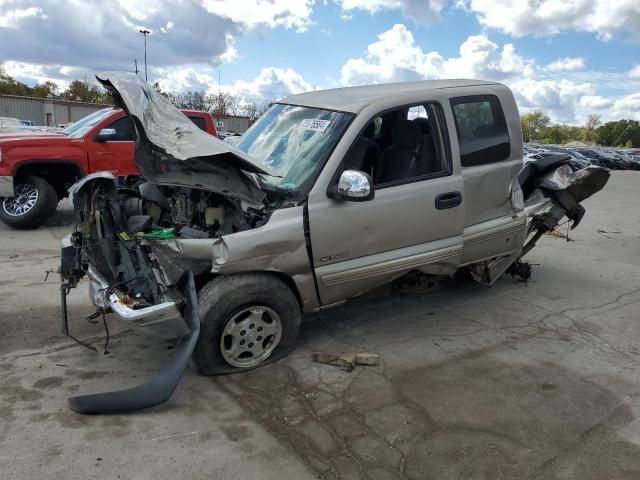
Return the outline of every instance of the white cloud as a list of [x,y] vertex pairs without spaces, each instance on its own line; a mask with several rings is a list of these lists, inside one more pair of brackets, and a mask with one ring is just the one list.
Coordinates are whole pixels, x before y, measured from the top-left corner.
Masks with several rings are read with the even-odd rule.
[[[55,0],[38,0],[37,14],[13,16],[12,28],[0,26],[0,59],[47,65],[62,65],[82,67],[97,71],[110,69],[119,70],[133,70],[133,61],[135,57],[141,62],[143,55],[143,42],[137,27],[143,26],[152,32],[147,39],[149,63],[156,66],[182,65],[190,63],[206,63],[216,65],[223,61],[221,57],[227,53],[232,39],[243,33],[244,26],[227,18],[209,12],[198,2],[182,2],[178,8],[169,0],[122,0],[118,3],[93,0],[63,4]],[[28,3],[18,0],[0,0],[0,16]],[[22,33],[17,35],[15,29]]]
[[459,0],[458,5],[475,14],[479,22],[483,25],[517,37],[528,35],[539,36],[552,35],[567,31],[575,31],[595,33],[601,40],[609,40],[615,35],[625,34],[640,41],[640,2],[636,0]]
[[260,74],[251,81],[239,80],[232,85],[226,86],[225,89],[238,96],[256,101],[264,101],[275,100],[293,94],[302,93],[308,91],[313,90],[313,86],[304,79],[304,77],[291,68],[284,69],[272,67],[261,68]]
[[252,101],[260,105],[290,95],[312,90],[314,87],[304,79],[302,75],[290,68],[286,69],[271,67],[262,68],[257,76],[251,80],[238,80],[233,83],[218,85],[218,76],[217,71],[202,65],[195,65],[178,69],[154,69],[154,77],[158,77],[158,82],[162,90],[177,92],[191,91],[204,92],[210,94],[216,94],[219,88],[223,91],[239,97],[243,102]]
[[579,105],[584,108],[588,109],[592,109],[599,110],[611,107],[613,104],[613,100],[602,96],[596,95],[586,95],[581,97],[579,101]]
[[576,109],[581,99],[585,96],[593,96],[597,90],[592,83],[579,83],[564,79],[559,80],[551,79],[538,80],[534,79],[523,79],[510,82],[509,85],[513,90],[520,109],[524,111],[535,109],[544,111],[554,122],[565,122],[572,123],[576,121]]
[[616,100],[613,106],[612,118],[617,119],[623,118],[640,120],[640,92],[624,96]]
[[[46,18],[46,16],[41,8],[31,6],[26,8],[14,8],[5,10],[4,13],[0,14],[0,27],[18,29],[21,19],[32,17],[39,18]],[[3,7],[3,3],[0,1],[0,7]]]
[[[637,101],[638,97],[628,96],[620,99],[598,95],[598,89],[601,85],[597,73],[580,71],[584,64],[583,58],[562,58],[543,67],[536,64],[534,60],[520,55],[512,44],[498,45],[485,35],[471,35],[461,44],[458,56],[446,57],[437,51],[427,51],[417,44],[411,32],[406,26],[399,24],[377,36],[376,40],[367,47],[365,56],[349,59],[341,69],[340,85],[349,85],[427,79],[458,78],[472,78],[502,81],[512,88],[522,112],[539,108],[549,115],[552,121],[573,123],[582,120],[592,113],[602,111],[604,117],[609,118],[617,112],[630,112]],[[623,87],[633,91],[635,83],[630,81]],[[620,84],[619,73],[613,82]]]
[[293,28],[300,32],[306,31],[311,24],[311,18],[312,10],[315,0],[297,0],[293,1],[283,0],[239,0],[235,1],[221,0],[204,0],[205,7],[210,13],[226,17],[236,23],[245,25],[249,28],[264,27],[274,28],[278,27]]
[[78,79],[94,81],[94,77],[89,70],[77,67],[72,67],[60,65],[46,65],[12,61],[5,61],[3,65],[7,73],[12,77],[21,82],[29,84],[36,83],[42,83],[46,81],[52,81],[58,85],[61,90],[64,90],[72,80]]
[[503,80],[514,77],[531,77],[536,63],[517,54],[512,44],[505,44],[501,48],[484,35],[471,35],[460,45],[458,57],[444,58],[438,51],[426,52],[416,44],[412,33],[403,24],[396,24],[389,30],[378,35],[378,40],[367,47],[366,57],[349,59],[341,69],[341,83],[345,85],[437,78],[477,78],[493,80]]
[[635,66],[629,71],[629,76],[632,78],[640,78],[640,64],[639,64]]
[[192,65],[179,68],[154,68],[152,71],[153,78],[157,81],[162,91],[182,92],[186,91],[207,92],[211,92],[215,88],[217,92],[218,80],[217,72],[205,65]]
[[445,0],[334,0],[341,5],[343,12],[348,15],[355,10],[363,10],[371,14],[374,14],[382,10],[400,10],[403,16],[406,18],[420,23],[435,19],[439,17],[445,5]]
[[563,57],[565,58],[560,58],[546,65],[545,69],[549,71],[555,72],[564,71],[570,71],[582,69],[585,67],[585,63],[584,58],[580,57]]

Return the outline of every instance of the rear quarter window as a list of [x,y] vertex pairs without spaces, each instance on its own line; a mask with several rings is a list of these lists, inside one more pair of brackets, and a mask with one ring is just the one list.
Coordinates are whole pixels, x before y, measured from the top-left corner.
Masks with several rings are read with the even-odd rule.
[[206,123],[204,118],[197,116],[189,116],[188,118],[199,128],[204,131],[207,131]]
[[450,100],[453,112],[460,152],[462,166],[466,167],[498,162],[505,160],[510,156],[510,141],[505,118],[499,99],[493,95],[456,97]]

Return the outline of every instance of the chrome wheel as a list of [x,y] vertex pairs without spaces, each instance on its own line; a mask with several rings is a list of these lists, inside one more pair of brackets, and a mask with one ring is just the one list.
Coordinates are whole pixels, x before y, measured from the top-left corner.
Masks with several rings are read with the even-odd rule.
[[220,341],[220,347],[222,356],[227,363],[236,367],[254,367],[269,357],[280,341],[282,332],[282,323],[279,315],[271,308],[264,306],[251,306],[241,310],[230,318],[226,323],[223,329]]
[[26,214],[33,209],[38,199],[38,189],[33,185],[29,183],[22,183],[14,186],[14,197],[8,197],[3,199],[2,206],[5,213],[13,217],[18,217]]

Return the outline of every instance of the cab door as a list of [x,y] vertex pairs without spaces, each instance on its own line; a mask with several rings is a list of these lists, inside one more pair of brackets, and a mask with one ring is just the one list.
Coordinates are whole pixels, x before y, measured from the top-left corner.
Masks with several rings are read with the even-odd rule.
[[[381,149],[378,161],[368,162],[363,170],[373,175],[375,192],[374,199],[360,202],[336,200],[328,197],[325,192],[313,191],[308,200],[308,220],[312,256],[321,304],[329,305],[357,295],[389,282],[412,270],[419,270],[426,273],[451,273],[456,270],[461,260],[464,211],[464,185],[459,170],[453,168],[448,144],[442,134],[445,129],[444,111],[438,103],[425,103],[383,112],[371,118],[363,129],[334,175],[336,182],[344,169],[357,169],[361,159],[350,158],[354,151],[360,151],[364,135],[369,135],[364,141],[375,143]],[[419,142],[424,142],[423,149],[429,141],[437,158],[425,159],[432,169],[412,168],[405,177],[390,174],[405,153],[398,142],[412,149],[416,129],[412,127],[403,132],[397,125],[409,126],[416,116],[426,117],[432,130],[425,135],[421,129]]]
[[494,258],[517,255],[524,243],[526,233],[526,219],[522,210],[516,211],[511,203],[510,185],[523,166],[520,123],[513,97],[506,87],[496,86],[492,91],[479,94],[453,97],[450,101],[455,127],[452,143],[457,145],[465,191],[472,201],[466,203],[464,211],[463,264],[490,261]]
[[[90,169],[93,171],[110,171],[117,176],[121,176],[139,173],[134,161],[135,130],[131,119],[127,116],[123,116],[99,127],[88,140],[88,152]],[[105,139],[100,139],[100,132],[104,129],[110,129],[115,130],[115,134]]]

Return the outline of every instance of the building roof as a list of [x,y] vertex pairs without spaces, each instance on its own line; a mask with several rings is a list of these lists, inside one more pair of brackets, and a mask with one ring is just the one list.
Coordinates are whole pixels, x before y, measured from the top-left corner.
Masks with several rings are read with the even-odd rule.
[[486,85],[499,85],[495,82],[480,80],[454,79],[456,80],[434,80],[380,84],[332,89],[309,92],[290,96],[278,101],[282,103],[356,113],[372,103],[396,95],[403,95],[437,89]]

